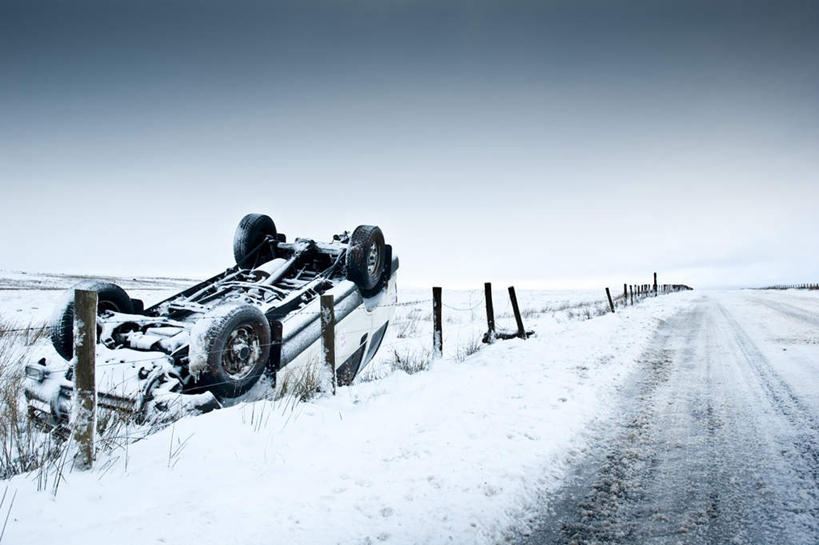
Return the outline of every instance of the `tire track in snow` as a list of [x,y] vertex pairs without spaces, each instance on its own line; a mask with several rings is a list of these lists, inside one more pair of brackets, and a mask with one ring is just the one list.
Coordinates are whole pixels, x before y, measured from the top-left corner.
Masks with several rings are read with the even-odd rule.
[[550,499],[550,513],[542,517],[540,526],[521,544],[572,543],[766,543],[813,544],[819,542],[819,505],[816,456],[817,428],[811,409],[797,397],[726,308],[703,297],[693,309],[677,316],[659,329],[651,348],[646,352],[641,373],[625,396],[623,424],[604,436],[596,450],[577,468],[573,480]]
[[[603,432],[600,443],[589,458],[575,471],[568,484],[551,499],[550,513],[532,535],[521,543],[527,544],[614,543],[641,543],[644,539],[646,521],[629,513],[631,506],[644,504],[647,498],[649,482],[656,479],[659,466],[659,454],[652,444],[649,427],[657,417],[656,409],[650,401],[669,378],[672,352],[668,345],[680,323],[698,322],[697,312],[688,312],[662,324],[651,347],[642,355],[640,373],[624,392],[623,412],[625,417],[615,434]],[[687,332],[686,340],[690,341],[697,332],[694,327]]]
[[819,316],[813,313],[788,303],[780,301],[773,301],[765,298],[753,297],[751,301],[768,308],[795,320],[807,323],[812,326],[819,327]]
[[[770,404],[778,410],[793,430],[792,445],[798,454],[791,462],[793,467],[801,477],[814,483],[819,483],[819,423],[810,409],[793,391],[791,387],[776,371],[751,338],[723,305],[719,304],[718,307],[725,321],[729,325],[736,345],[757,375],[760,384],[769,399]],[[791,457],[792,453],[783,450],[784,455]],[[818,497],[814,490],[814,497],[819,501]],[[819,518],[819,511],[814,514]]]
[[722,304],[717,304],[723,318],[729,325],[736,344],[742,353],[745,359],[758,374],[760,382],[768,393],[773,404],[791,421],[797,426],[810,428],[815,434],[819,434],[819,424],[809,408],[796,396],[791,387],[776,371],[754,342],[741,326]]

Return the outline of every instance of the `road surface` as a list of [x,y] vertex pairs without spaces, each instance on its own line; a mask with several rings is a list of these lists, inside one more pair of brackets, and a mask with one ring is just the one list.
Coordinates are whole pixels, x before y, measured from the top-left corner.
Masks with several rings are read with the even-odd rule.
[[645,353],[638,375],[624,390],[620,421],[600,428],[598,442],[561,490],[544,500],[544,510],[530,535],[519,538],[520,545],[584,543],[687,544],[819,544],[819,295],[800,292],[742,291],[702,294],[689,308],[660,326],[650,349]]

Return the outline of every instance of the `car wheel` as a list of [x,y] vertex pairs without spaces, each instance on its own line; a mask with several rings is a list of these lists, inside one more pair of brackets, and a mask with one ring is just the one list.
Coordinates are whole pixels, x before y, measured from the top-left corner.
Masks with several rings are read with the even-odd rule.
[[133,313],[133,302],[122,288],[113,283],[100,281],[82,281],[66,292],[64,299],[59,303],[55,311],[51,326],[51,341],[57,353],[65,359],[70,360],[73,356],[73,324],[74,320],[73,295],[75,289],[83,289],[97,292],[98,299],[97,310],[98,314],[108,311],[127,313]]
[[[267,215],[253,213],[243,217],[238,226],[235,233],[233,245],[234,256],[237,264],[242,268],[252,268],[273,259],[275,255],[275,246],[277,238],[277,232],[273,220]],[[265,242],[270,236],[270,244]]]
[[219,398],[230,398],[237,397],[247,392],[259,379],[267,365],[270,353],[271,333],[269,324],[264,314],[256,307],[249,304],[217,308],[211,316],[206,316],[194,328],[191,335],[190,357],[192,365],[202,367],[197,378],[197,386],[209,390]]
[[383,279],[386,266],[386,257],[384,236],[380,228],[376,226],[361,225],[354,230],[350,238],[346,259],[347,279],[355,283],[364,296],[372,296],[383,287]]

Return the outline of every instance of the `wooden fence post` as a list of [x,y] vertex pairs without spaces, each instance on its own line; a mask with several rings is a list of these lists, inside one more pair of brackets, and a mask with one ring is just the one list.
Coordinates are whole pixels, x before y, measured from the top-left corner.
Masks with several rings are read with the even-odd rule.
[[320,300],[320,317],[322,340],[322,350],[324,361],[325,369],[329,369],[331,376],[331,388],[334,396],[336,393],[336,383],[335,342],[335,333],[334,328],[335,324],[334,307],[334,299],[333,295],[321,295]]
[[657,274],[658,273],[654,272],[654,278],[653,287],[654,295],[656,298],[657,294],[658,287],[657,282]]
[[615,311],[615,309],[613,301],[608,287],[605,288],[605,289],[611,311],[613,314]]
[[265,370],[266,374],[271,378],[270,382],[271,388],[275,390],[276,387],[278,366],[281,361],[281,351],[283,327],[281,321],[275,320],[270,322],[271,330],[271,343],[269,360]]
[[625,284],[623,285],[624,289],[624,299],[623,306],[629,305],[628,304],[628,289],[627,284]]
[[437,358],[441,358],[443,353],[442,324],[442,287],[433,287],[433,356]]
[[495,339],[495,327],[493,303],[492,296],[491,283],[488,282],[484,284],[486,309],[487,325],[488,328],[485,342],[492,343]]
[[633,307],[634,303],[634,286],[632,285],[630,285],[630,294],[631,304]]
[[518,337],[523,338],[523,339],[527,338],[519,308],[516,296],[514,287],[510,286],[508,289],[513,310],[518,330]]
[[76,359],[74,370],[74,402],[72,408],[73,435],[79,446],[74,460],[75,466],[81,470],[89,470],[93,467],[96,420],[95,354],[96,346],[96,317],[98,294],[94,291],[77,289],[74,293],[74,322],[73,326],[74,352]]

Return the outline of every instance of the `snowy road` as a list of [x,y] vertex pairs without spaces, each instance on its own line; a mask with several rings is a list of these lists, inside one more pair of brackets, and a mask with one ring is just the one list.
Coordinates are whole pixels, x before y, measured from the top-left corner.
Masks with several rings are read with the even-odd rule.
[[623,392],[623,410],[617,423],[600,430],[600,440],[574,472],[567,485],[546,500],[547,509],[523,544],[574,543],[732,543],[819,544],[819,299],[808,294],[745,291],[702,295],[690,307],[662,324],[645,354],[637,377]]

